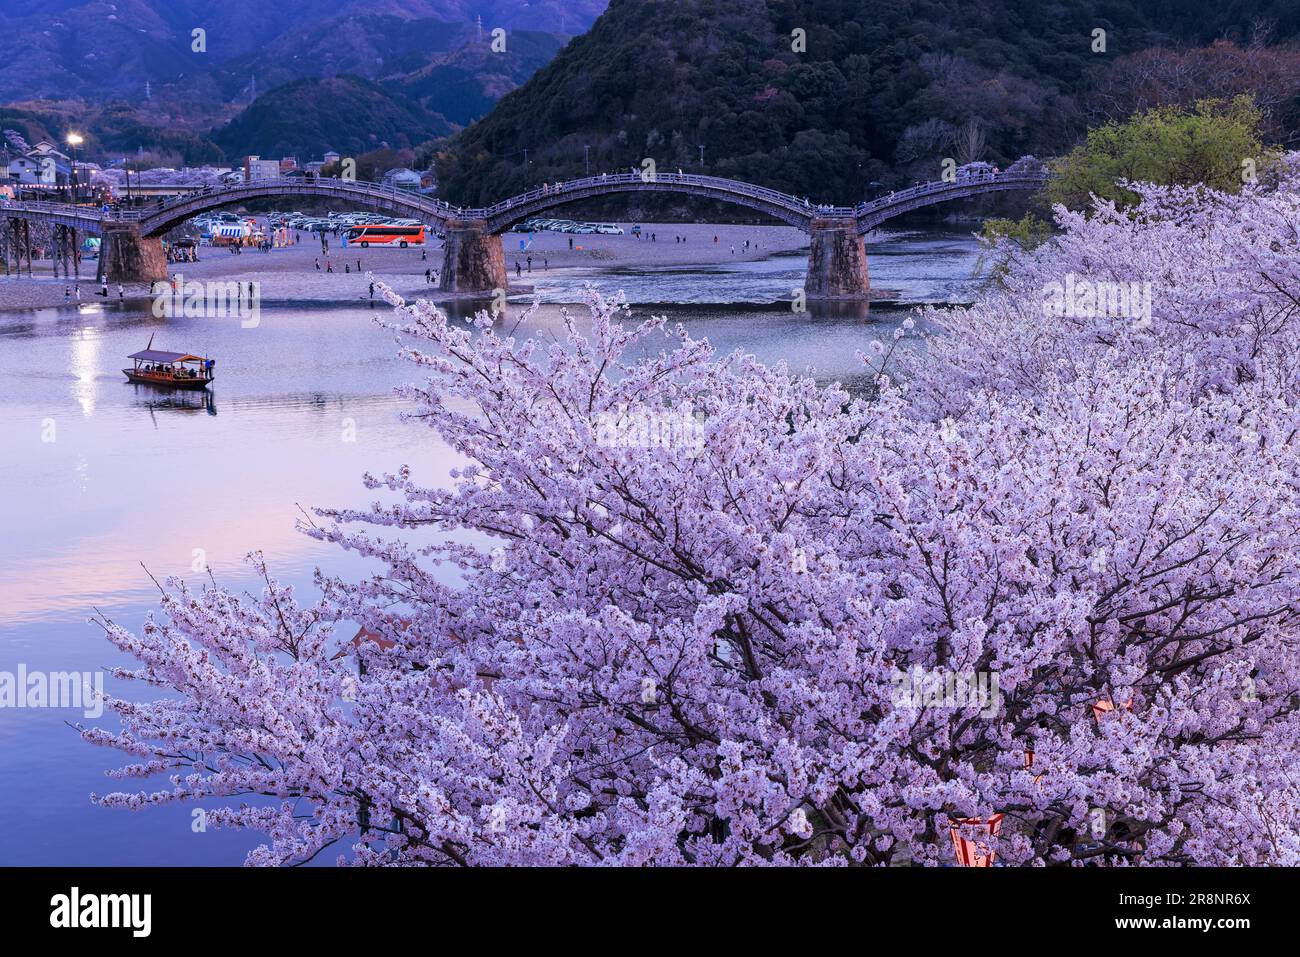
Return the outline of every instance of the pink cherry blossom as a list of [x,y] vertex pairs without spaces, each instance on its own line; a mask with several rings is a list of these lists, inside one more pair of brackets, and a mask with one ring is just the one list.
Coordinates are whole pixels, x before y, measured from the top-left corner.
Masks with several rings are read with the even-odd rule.
[[[257,599],[171,582],[159,616],[136,634],[105,620],[109,640],[141,662],[133,676],[170,692],[152,704],[115,700],[123,730],[83,734],[133,756],[120,778],[171,773],[169,789],[101,797],[104,805],[137,808],[178,800],[228,798],[208,822],[266,833],[249,864],[293,864],[326,853],[362,865],[955,864],[950,821],[1003,815],[999,832],[982,836],[1000,863],[1300,864],[1300,348],[1300,161],[1237,196],[1144,187],[1132,213],[1059,214],[1060,237],[1012,262],[998,284],[967,309],[929,310],[898,347],[867,356],[881,388],[866,397],[712,349],[660,320],[633,321],[622,303],[590,292],[589,318],[569,318],[563,342],[515,341],[486,315],[466,329],[426,302],[394,303],[403,355],[424,378],[403,390],[413,414],[473,464],[447,478],[399,468],[365,481],[388,498],[360,511],[322,509],[304,532],[378,561],[381,571],[360,582],[319,575],[320,600],[303,604],[253,556],[266,585]],[[1045,316],[1043,290],[1072,276],[1072,286],[1150,282],[1150,315]],[[915,672],[996,677],[994,704],[899,701],[898,677]],[[610,423],[687,410],[697,426],[654,442],[619,442]],[[402,538],[411,528],[458,534],[418,548]],[[353,644],[343,622],[361,622],[378,640]]]

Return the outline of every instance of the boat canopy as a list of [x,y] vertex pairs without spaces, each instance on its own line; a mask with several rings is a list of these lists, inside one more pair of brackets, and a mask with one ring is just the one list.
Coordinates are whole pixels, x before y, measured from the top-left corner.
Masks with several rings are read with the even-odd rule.
[[127,356],[129,359],[143,361],[169,363],[176,362],[199,362],[203,361],[202,357],[188,354],[147,349]]

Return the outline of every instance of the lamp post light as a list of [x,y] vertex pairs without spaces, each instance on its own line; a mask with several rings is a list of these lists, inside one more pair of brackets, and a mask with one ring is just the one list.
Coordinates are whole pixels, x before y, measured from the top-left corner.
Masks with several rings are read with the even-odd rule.
[[584,146],[586,176],[590,178],[590,159],[589,155],[590,149],[590,145]]
[[78,187],[77,168],[77,147],[84,142],[84,138],[79,134],[75,132],[70,132],[66,139],[67,143],[72,147],[73,157],[71,176],[72,188],[72,199],[73,205],[77,204],[79,191]]

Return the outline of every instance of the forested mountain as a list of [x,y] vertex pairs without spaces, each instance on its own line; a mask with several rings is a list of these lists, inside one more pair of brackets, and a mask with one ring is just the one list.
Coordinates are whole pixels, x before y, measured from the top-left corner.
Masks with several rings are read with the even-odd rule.
[[[1194,47],[1225,39],[1239,45],[1292,40],[1300,31],[1300,5],[1288,0],[1219,3],[1207,0],[612,0],[606,13],[525,85],[502,99],[490,115],[457,136],[440,158],[441,183],[453,201],[477,204],[542,182],[582,175],[588,145],[593,169],[626,169],[652,157],[663,168],[732,176],[828,201],[845,201],[861,195],[872,180],[893,184],[937,176],[942,157],[1005,162],[1024,153],[1053,154],[1068,148],[1099,112],[1095,97],[1113,70],[1149,48]],[[1283,115],[1294,106],[1294,91],[1287,91],[1277,108]]]
[[445,118],[430,113],[415,102],[391,94],[369,81],[351,75],[322,80],[302,80],[282,86],[262,97],[214,137],[229,158],[252,154],[271,157],[298,156],[305,161],[332,149],[351,157],[380,148],[385,143],[395,148],[411,147],[451,130]]
[[[402,112],[405,99],[415,100],[434,120],[414,122],[405,137],[413,140],[431,128],[447,132],[485,114],[500,96],[522,83],[574,34],[585,30],[605,6],[605,0],[342,0],[324,5],[316,0],[223,0],[49,0],[37,6],[0,2],[0,115],[30,141],[76,129],[87,134],[91,152],[100,145],[184,161],[220,156],[209,137],[268,92],[297,81],[352,76],[375,82],[395,99],[380,108],[385,117]],[[290,101],[313,112],[328,105],[304,97],[297,91],[261,104],[220,139],[241,149],[250,141],[242,133],[272,124],[285,133],[337,124],[327,116],[267,117],[267,106]],[[357,113],[356,136],[390,138]],[[491,52],[492,30],[506,30],[505,52]],[[304,152],[319,140],[307,139],[289,151]]]
[[[423,52],[435,54],[465,43],[471,35],[464,30],[481,20],[484,29],[541,31],[563,36],[581,33],[605,7],[605,0],[340,0],[326,4],[315,0],[222,0],[45,0],[41,4],[0,3],[0,102],[78,98],[94,103],[125,96],[142,99],[148,82],[152,96],[196,101],[250,100],[249,87],[254,75],[261,90],[302,77],[351,73],[375,79],[395,69],[415,70],[424,60],[394,61]],[[193,30],[204,30],[203,51],[194,50]]]

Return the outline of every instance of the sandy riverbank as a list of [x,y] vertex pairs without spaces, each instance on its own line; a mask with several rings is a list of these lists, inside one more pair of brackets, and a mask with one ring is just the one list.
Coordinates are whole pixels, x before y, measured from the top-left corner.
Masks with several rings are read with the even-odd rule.
[[[172,264],[171,271],[188,281],[231,280],[258,283],[262,303],[312,301],[349,302],[369,300],[367,271],[405,297],[440,298],[435,278],[442,265],[441,243],[435,238],[423,249],[341,248],[332,236],[328,255],[322,253],[318,235],[301,233],[297,245],[264,253],[248,249],[236,256],[221,248],[200,247],[200,262]],[[591,272],[594,276],[606,270],[716,264],[758,259],[808,248],[808,236],[793,227],[642,223],[643,239],[627,233],[621,236],[535,233],[527,247],[529,236],[513,233],[502,235],[511,293],[527,293],[533,277],[556,272]],[[75,285],[53,278],[51,261],[36,261],[33,278],[0,277],[0,309],[38,308],[76,302]],[[94,282],[95,260],[83,260],[80,302],[102,301],[99,286]],[[121,290],[126,299],[150,294],[146,286],[131,283]],[[119,299],[118,284],[109,284],[109,299]],[[426,282],[425,269],[430,270],[433,283]],[[65,297],[65,286],[74,293]]]

